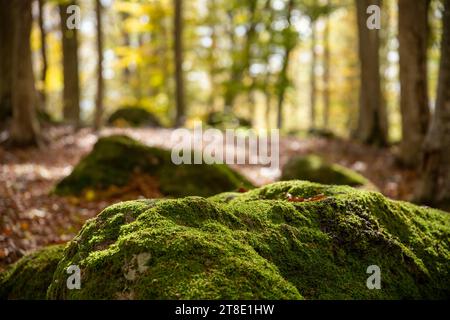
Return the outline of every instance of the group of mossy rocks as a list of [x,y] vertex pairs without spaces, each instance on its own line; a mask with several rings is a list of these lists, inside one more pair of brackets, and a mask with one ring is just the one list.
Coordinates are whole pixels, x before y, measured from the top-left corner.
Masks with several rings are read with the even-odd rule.
[[[48,247],[24,257],[0,275],[0,299],[421,299],[450,299],[450,215],[446,212],[388,199],[378,193],[346,186],[328,185],[297,180],[283,181],[257,188],[229,167],[222,165],[172,165],[169,151],[143,145],[124,135],[99,139],[92,152],[79,163],[71,174],[57,185],[54,192],[61,195],[82,194],[87,187],[106,188],[112,184],[127,184],[134,174],[150,174],[158,180],[161,193],[165,198],[129,201],[112,205],[87,222],[75,238],[67,244]],[[375,264],[381,269],[381,289],[368,289],[366,269]],[[81,272],[81,288],[69,290],[67,285],[68,267],[77,265]],[[285,179],[291,179],[295,166],[289,165],[283,174]],[[366,181],[357,176],[353,185],[363,185]],[[331,166],[321,162],[313,168]]]

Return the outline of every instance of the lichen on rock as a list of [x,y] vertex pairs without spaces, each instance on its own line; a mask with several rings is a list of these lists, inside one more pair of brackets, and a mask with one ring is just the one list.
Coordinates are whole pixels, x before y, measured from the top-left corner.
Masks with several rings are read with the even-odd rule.
[[318,183],[339,185],[360,186],[367,186],[371,184],[365,177],[354,171],[335,163],[328,163],[320,157],[316,155],[309,155],[304,157],[294,157],[288,161],[286,165],[282,169],[282,174],[280,180],[305,180]]
[[104,190],[112,186],[125,186],[135,175],[150,175],[156,179],[159,190],[162,195],[177,197],[194,195],[201,196],[210,196],[221,192],[232,191],[241,187],[253,187],[249,181],[226,165],[222,164],[209,165],[205,164],[189,165],[185,164],[175,165],[171,160],[171,151],[155,147],[149,147],[126,136],[115,135],[107,137],[100,138],[91,152],[76,165],[71,174],[58,183],[54,189],[55,193],[59,195],[79,195],[88,190],[94,189]]

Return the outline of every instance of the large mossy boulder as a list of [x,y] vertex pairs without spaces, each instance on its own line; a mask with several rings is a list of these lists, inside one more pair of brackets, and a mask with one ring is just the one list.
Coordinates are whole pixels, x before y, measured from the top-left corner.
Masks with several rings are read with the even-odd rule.
[[[179,199],[143,200],[119,203],[106,209],[95,218],[87,222],[78,235],[69,243],[55,272],[46,298],[53,299],[315,299],[450,299],[450,215],[444,212],[407,203],[390,200],[378,193],[358,190],[345,186],[329,186],[300,181],[289,181],[277,183],[243,193],[225,193],[210,198],[190,197]],[[67,268],[75,264],[81,268],[81,290],[68,290],[66,286]],[[367,268],[374,265],[381,269],[381,290],[367,288]]]
[[134,177],[144,175],[154,177],[160,193],[166,196],[178,197],[194,195],[201,196],[210,196],[222,192],[235,190],[242,187],[251,189],[252,185],[245,178],[226,165],[216,164],[212,165],[202,164],[191,165],[185,164],[175,165],[171,159],[171,152],[162,148],[149,147],[126,136],[116,135],[99,139],[91,152],[76,165],[71,174],[58,183],[53,191],[57,194],[65,196],[70,195],[80,195],[87,190],[104,190],[112,186],[123,186],[130,182]]
[[37,251],[24,257],[14,264],[6,271],[0,274],[0,300],[9,299],[26,299],[28,300],[45,299],[47,290],[52,281],[53,275],[57,267],[58,263],[63,257],[64,245],[54,245]]
[[131,106],[126,106],[128,107],[123,107],[117,110],[109,116],[107,123],[110,125],[121,127],[161,127],[161,124],[159,120],[155,115],[143,108]]
[[303,157],[299,156],[291,158],[282,169],[282,172],[280,180],[303,180],[325,184],[359,186],[367,186],[371,184],[365,177],[354,171],[335,163],[328,163],[320,157],[316,155],[310,155]]

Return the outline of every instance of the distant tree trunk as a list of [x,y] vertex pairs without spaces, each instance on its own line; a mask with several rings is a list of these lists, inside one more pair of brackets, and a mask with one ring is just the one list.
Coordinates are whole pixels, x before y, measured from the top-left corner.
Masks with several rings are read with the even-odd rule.
[[13,22],[11,14],[12,10],[12,4],[11,0],[0,0],[0,125],[1,125],[12,116],[12,66],[13,48],[12,27]]
[[40,110],[46,110],[46,80],[48,65],[47,55],[47,51],[46,32],[44,24],[44,14],[43,10],[45,2],[45,0],[38,0],[39,11],[38,20],[39,29],[40,29],[41,50],[42,67],[40,77],[41,86],[39,89],[40,100],[39,107]]
[[98,62],[97,69],[97,89],[96,106],[94,122],[94,129],[96,130],[100,129],[101,125],[103,110],[104,87],[103,70],[103,38],[102,15],[102,5],[100,0],[96,0],[96,7],[97,29],[97,48]]
[[450,108],[450,9],[450,0],[444,0],[443,25],[443,31],[441,47],[441,59],[440,64],[436,106],[435,110],[429,130],[425,140],[422,167],[422,178],[419,184],[417,195],[420,202],[441,207],[445,209],[450,209]]
[[[324,36],[323,34],[324,40],[324,57],[323,64],[324,68],[323,75],[323,103],[324,107],[323,116],[323,122],[324,128],[329,129],[330,105],[330,46],[329,31],[330,23],[328,15],[325,23]],[[330,1],[328,0],[327,4],[330,5]]]
[[369,17],[365,10],[371,5],[376,5],[381,6],[381,0],[356,0],[359,41],[360,75],[359,117],[357,130],[354,133],[354,137],[358,140],[364,143],[385,146],[388,142],[388,127],[386,106],[382,97],[380,69],[380,61],[379,54],[380,42],[378,30],[370,30],[367,26],[367,18]]
[[208,0],[209,8],[211,18],[211,22],[210,26],[211,30],[211,46],[209,54],[209,79],[211,88],[208,101],[208,111],[211,112],[215,111],[216,99],[216,60],[217,38],[216,21],[217,17],[216,12],[217,8],[216,4],[216,0]]
[[[281,129],[283,125],[283,107],[285,96],[286,88],[289,82],[287,71],[288,71],[289,64],[291,51],[293,50],[293,46],[289,42],[285,49],[285,53],[283,61],[282,68],[279,75],[279,80],[277,86],[277,128]],[[291,26],[291,19],[292,11],[294,8],[294,1],[290,0],[287,7],[287,12],[288,28],[292,27]]]
[[183,62],[183,13],[182,15],[183,7],[182,9],[183,0],[174,0],[175,11],[174,18],[174,33],[175,69],[176,95],[176,113],[175,126],[178,127],[183,126],[185,121],[185,108],[184,85]]
[[30,44],[30,38],[32,22],[31,5],[33,0],[10,0],[12,12],[10,12],[13,22],[8,29],[12,33],[13,41],[12,74],[12,95],[13,117],[11,127],[10,140],[11,144],[20,146],[37,145],[40,140],[40,132],[39,125],[36,114],[36,94],[32,64],[32,56]]
[[317,62],[316,45],[317,41],[316,36],[316,21],[312,19],[311,24],[311,59],[310,82],[310,129],[314,129],[316,126],[316,94],[317,90],[316,85],[316,60]]
[[80,98],[79,79],[78,56],[78,46],[77,29],[69,29],[66,23],[69,17],[67,10],[69,6],[76,4],[76,1],[70,1],[70,2],[59,5],[61,23],[63,58],[63,76],[64,80],[63,99],[63,113],[65,121],[77,127],[80,125]]
[[427,86],[427,59],[428,37],[428,12],[430,0],[399,0],[398,4],[399,10],[399,43],[401,96],[400,101],[402,117],[402,139],[400,156],[401,162],[408,166],[417,166],[420,162],[421,148],[426,135],[429,123],[429,113]]

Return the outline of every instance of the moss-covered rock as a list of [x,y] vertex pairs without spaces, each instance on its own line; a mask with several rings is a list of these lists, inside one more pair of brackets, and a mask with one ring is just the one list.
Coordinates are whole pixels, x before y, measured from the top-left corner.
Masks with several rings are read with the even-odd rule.
[[122,186],[126,184],[136,175],[150,175],[156,179],[160,193],[167,196],[179,197],[192,195],[205,196],[210,196],[221,192],[232,191],[240,187],[252,187],[250,183],[242,176],[227,166],[218,164],[210,165],[203,164],[193,165],[182,164],[178,165],[172,164],[170,151],[144,145],[126,136],[112,136],[99,139],[91,153],[81,160],[70,175],[58,183],[54,190],[57,195],[78,195],[89,189],[104,190],[111,186]]
[[359,186],[370,185],[370,182],[365,177],[354,171],[337,164],[327,162],[317,155],[310,155],[303,157],[294,157],[288,161],[286,165],[282,169],[282,174],[280,180],[295,180],[297,179],[326,184],[340,185]]
[[55,245],[39,250],[24,257],[14,264],[7,270],[0,274],[0,299],[25,299],[29,300],[40,299],[45,299],[47,290],[51,282],[58,263],[63,258],[64,245]]
[[[229,193],[206,199],[197,197],[169,200],[145,200],[120,203],[107,208],[97,217],[87,223],[67,248],[58,266],[48,293],[48,298],[55,299],[197,299],[201,298],[222,299],[248,298],[253,299],[383,299],[450,298],[450,215],[441,211],[390,200],[377,193],[358,190],[343,186],[329,186],[299,181],[288,181],[270,185],[244,193]],[[82,289],[69,291],[65,285],[67,267],[73,264],[79,265],[82,273]],[[369,290],[366,285],[367,267],[374,264],[381,268],[382,290]]]
[[108,119],[108,124],[121,127],[161,127],[161,124],[159,120],[155,115],[143,108],[139,107],[130,106],[126,106],[119,109],[112,113]]
[[251,121],[228,112],[219,112],[215,111],[217,112],[212,112],[207,114],[206,119],[206,124],[212,127],[222,129],[243,128],[251,128],[252,126]]

